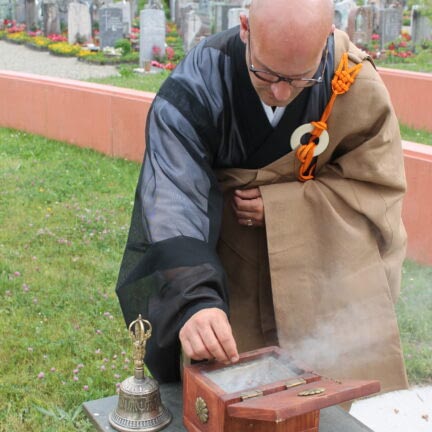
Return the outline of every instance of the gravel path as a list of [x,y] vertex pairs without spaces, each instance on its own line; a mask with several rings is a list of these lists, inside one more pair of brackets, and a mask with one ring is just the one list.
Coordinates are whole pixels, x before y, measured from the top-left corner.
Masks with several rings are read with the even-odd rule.
[[75,58],[53,56],[47,52],[43,51],[36,51],[21,45],[17,45],[0,40],[0,70],[16,71],[48,76],[81,80],[85,80],[91,78],[99,78],[116,75],[119,75],[115,66],[110,66],[90,65],[79,61]]

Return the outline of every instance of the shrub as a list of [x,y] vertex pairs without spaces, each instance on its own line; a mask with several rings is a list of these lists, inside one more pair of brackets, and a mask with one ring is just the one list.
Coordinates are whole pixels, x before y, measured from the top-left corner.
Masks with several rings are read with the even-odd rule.
[[121,48],[122,52],[122,55],[126,55],[130,53],[132,50],[132,45],[130,41],[131,40],[125,39],[119,39],[121,40],[117,40],[114,47],[117,48]]

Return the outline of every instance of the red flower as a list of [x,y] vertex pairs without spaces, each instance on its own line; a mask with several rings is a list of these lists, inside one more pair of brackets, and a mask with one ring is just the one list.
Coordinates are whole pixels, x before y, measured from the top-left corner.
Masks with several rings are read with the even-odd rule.
[[375,34],[376,33],[372,34],[372,35],[371,39],[375,41],[380,40],[380,38],[379,34]]
[[167,70],[173,71],[172,70],[176,68],[175,64],[174,64],[170,62],[166,64],[164,68]]
[[168,59],[169,60],[170,60],[174,57],[175,53],[174,49],[172,47],[168,46],[167,48],[166,46],[166,55]]

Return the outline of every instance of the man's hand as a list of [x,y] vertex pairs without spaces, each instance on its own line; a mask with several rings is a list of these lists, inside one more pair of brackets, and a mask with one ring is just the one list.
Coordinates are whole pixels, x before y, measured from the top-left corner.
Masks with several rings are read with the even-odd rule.
[[239,224],[246,226],[264,226],[265,224],[264,205],[259,188],[252,188],[254,189],[239,190],[235,190],[232,203],[233,203],[233,208]]
[[194,314],[185,324],[180,331],[179,336],[184,353],[193,360],[215,359],[224,363],[237,362],[239,359],[236,343],[232,334],[232,330],[225,312],[217,308],[211,308],[207,309],[203,309]]

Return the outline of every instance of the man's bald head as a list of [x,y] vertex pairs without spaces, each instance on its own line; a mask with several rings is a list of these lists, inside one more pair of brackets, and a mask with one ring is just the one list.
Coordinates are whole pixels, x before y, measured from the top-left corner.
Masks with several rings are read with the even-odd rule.
[[259,39],[273,40],[275,46],[290,44],[301,44],[305,46],[310,43],[312,49],[316,49],[317,43],[321,45],[331,31],[334,15],[334,11],[333,0],[252,0],[249,13],[249,20],[252,31],[256,34]]
[[[324,58],[325,48],[329,34],[333,31],[333,0],[252,0],[248,19],[245,15],[240,17],[240,38],[247,45],[246,62],[249,68],[252,64],[254,68],[277,74],[289,78],[312,78]],[[267,105],[276,106],[286,106],[302,91],[298,88],[294,88],[285,82],[269,83],[259,79],[256,75],[250,74],[252,83],[259,96]]]

